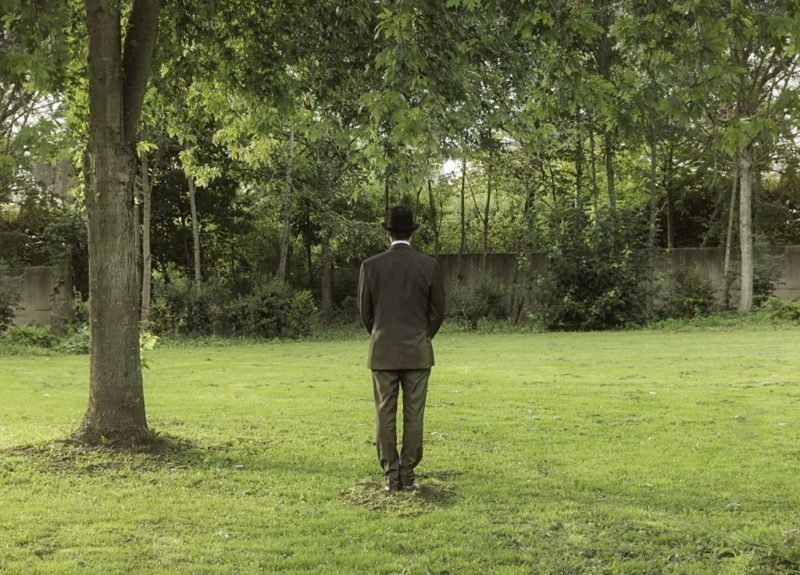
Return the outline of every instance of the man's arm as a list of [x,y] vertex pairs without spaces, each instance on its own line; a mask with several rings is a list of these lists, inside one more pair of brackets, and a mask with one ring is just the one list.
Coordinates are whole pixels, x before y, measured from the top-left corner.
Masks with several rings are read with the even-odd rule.
[[374,321],[374,309],[372,300],[367,281],[367,273],[363,262],[360,269],[358,288],[358,299],[359,309],[362,321],[368,331],[371,335]]
[[430,291],[430,300],[429,304],[428,315],[430,330],[430,337],[433,338],[436,334],[444,321],[446,301],[443,280],[441,270],[437,260],[434,263],[434,271]]

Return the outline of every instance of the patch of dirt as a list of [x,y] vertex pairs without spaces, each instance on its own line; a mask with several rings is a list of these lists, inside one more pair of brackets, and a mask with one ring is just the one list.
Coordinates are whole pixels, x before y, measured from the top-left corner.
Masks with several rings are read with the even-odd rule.
[[414,491],[405,491],[401,490],[385,493],[383,481],[375,479],[360,482],[349,488],[342,491],[341,496],[343,500],[350,504],[369,509],[376,512],[382,512],[409,517],[417,516],[448,505],[454,496],[454,490],[444,482],[429,476],[420,476],[419,489]]

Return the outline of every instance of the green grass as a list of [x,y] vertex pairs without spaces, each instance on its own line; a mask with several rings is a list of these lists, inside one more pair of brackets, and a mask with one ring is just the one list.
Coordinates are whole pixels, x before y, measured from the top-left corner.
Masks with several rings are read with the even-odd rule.
[[425,458],[419,470],[424,489],[415,495],[381,493],[373,439],[373,409],[365,340],[157,348],[149,353],[145,375],[148,415],[159,440],[149,449],[119,454],[56,443],[78,425],[87,401],[87,356],[0,357],[0,573],[148,573],[213,574],[282,573],[357,574],[800,573],[800,388],[799,329],[740,329],[729,331],[477,335],[448,332],[439,339],[428,399]]

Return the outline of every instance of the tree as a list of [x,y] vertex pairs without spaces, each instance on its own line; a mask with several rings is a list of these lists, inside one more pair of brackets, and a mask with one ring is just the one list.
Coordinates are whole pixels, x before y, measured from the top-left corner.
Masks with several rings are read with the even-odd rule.
[[136,168],[135,147],[142,104],[150,68],[157,29],[160,0],[133,0],[123,43],[120,4],[114,0],[85,0],[86,19],[88,32],[89,138],[84,160],[86,184],[86,201],[89,223],[89,276],[91,349],[89,406],[75,437],[89,443],[106,442],[128,444],[142,440],[148,433],[139,351],[139,289],[133,190]]

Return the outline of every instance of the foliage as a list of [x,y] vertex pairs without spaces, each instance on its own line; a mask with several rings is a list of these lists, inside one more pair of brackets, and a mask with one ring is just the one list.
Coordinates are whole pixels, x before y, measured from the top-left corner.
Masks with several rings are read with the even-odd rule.
[[593,330],[614,328],[643,324],[648,316],[650,261],[643,237],[643,230],[635,214],[619,213],[615,230],[609,218],[597,223],[594,229],[585,228],[582,214],[571,212],[560,225],[554,241],[547,251],[547,268],[545,274],[536,280],[533,312],[548,330]]
[[674,317],[692,317],[708,315],[714,310],[716,303],[716,289],[711,281],[703,276],[698,268],[692,269],[678,269],[673,272],[672,284],[669,296],[669,314]]
[[7,344],[25,347],[31,347],[50,348],[54,347],[59,338],[47,327],[41,327],[33,325],[27,326],[12,326],[7,328],[0,336],[3,342]]
[[787,301],[772,297],[767,299],[760,305],[760,311],[767,315],[773,319],[800,322],[800,301]]
[[0,334],[11,324],[18,303],[19,303],[21,296],[19,283],[17,279],[10,276],[10,271],[6,264],[0,259]]
[[765,303],[767,300],[773,296],[778,286],[781,282],[782,268],[782,257],[770,254],[764,245],[756,245],[756,260],[754,268],[753,287],[753,304],[756,309]]
[[61,337],[59,342],[55,347],[56,350],[67,354],[88,354],[90,351],[90,331],[88,325],[85,324],[71,330],[65,335]]
[[319,321],[318,311],[312,295],[308,290],[301,290],[293,294],[289,285],[274,278],[271,278],[257,285],[253,293],[243,298],[241,308],[243,315],[240,319],[240,334],[270,339],[278,337],[298,337],[310,334]]
[[309,290],[292,290],[288,283],[272,278],[257,283],[250,292],[234,297],[232,290],[218,280],[205,283],[200,291],[181,273],[174,271],[170,275],[171,281],[167,283],[157,276],[154,286],[154,295],[148,327],[154,334],[204,336],[219,335],[267,338],[286,337],[290,338],[310,335],[319,326],[319,315],[313,295]]
[[507,292],[501,284],[485,273],[467,282],[461,282],[450,286],[450,296],[452,307],[451,313],[456,320],[465,323],[471,330],[477,330],[480,319],[501,320],[506,318],[506,302]]

